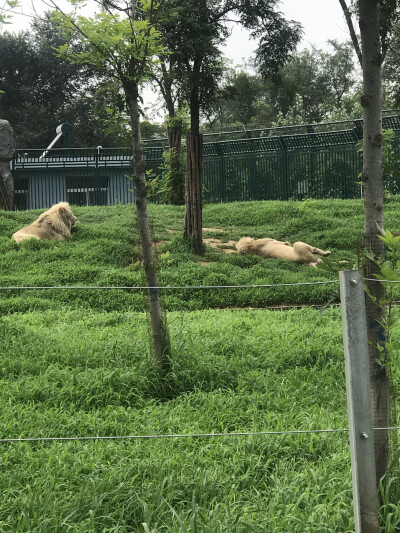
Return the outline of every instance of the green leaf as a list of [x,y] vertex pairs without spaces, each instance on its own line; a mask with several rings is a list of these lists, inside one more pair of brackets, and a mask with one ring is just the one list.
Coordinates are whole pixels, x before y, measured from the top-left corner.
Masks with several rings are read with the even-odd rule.
[[365,284],[364,285],[364,289],[368,296],[372,301],[376,303],[377,302],[377,298],[371,294],[369,287]]
[[371,252],[367,250],[364,251],[366,257],[375,263],[376,259],[375,255]]
[[394,271],[389,262],[385,262],[385,264],[381,265],[381,271],[382,275],[386,281],[400,281],[400,278],[398,274]]

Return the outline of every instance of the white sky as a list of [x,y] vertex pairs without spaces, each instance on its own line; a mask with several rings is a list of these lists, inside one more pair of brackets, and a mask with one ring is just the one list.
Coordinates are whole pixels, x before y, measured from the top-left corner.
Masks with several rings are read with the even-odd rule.
[[[281,0],[281,4],[279,9],[284,15],[286,19],[300,22],[303,27],[303,38],[300,48],[309,48],[313,45],[319,48],[328,49],[327,41],[335,39],[341,42],[349,40],[349,36],[347,27],[343,13],[338,0]],[[233,31],[232,35],[228,42],[225,52],[226,56],[233,60],[234,64],[243,63],[242,58],[247,59],[256,47],[255,41],[250,41],[247,34],[237,26]]]
[[[279,9],[287,19],[294,20],[302,24],[304,33],[300,48],[309,48],[313,45],[319,48],[328,49],[327,40],[336,39],[341,42],[349,39],[346,23],[338,0],[282,0]],[[256,42],[249,39],[249,34],[237,26],[232,28],[232,34],[223,50],[226,57],[231,60],[232,66],[243,65],[250,57],[256,47]],[[21,14],[13,14],[12,24],[4,25],[0,30],[16,32],[29,29],[33,14],[39,15],[50,9],[49,5],[41,0],[20,0],[20,6],[16,11]],[[150,108],[156,110],[154,94],[149,90],[145,90],[144,97]],[[85,14],[91,14],[94,8],[98,6],[94,1],[88,0]],[[63,9],[68,10],[68,0],[54,0]],[[160,120],[160,115],[156,112],[152,120]]]
[[[302,48],[314,45],[318,48],[326,48],[327,39],[336,39],[340,41],[348,40],[348,33],[344,17],[338,0],[281,0],[280,10],[286,18],[300,22],[304,29]],[[232,60],[234,64],[243,63],[242,58],[247,59],[254,50],[256,43],[248,38],[248,34],[235,26],[224,50],[225,55]],[[24,14],[13,15],[12,24],[4,25],[1,29],[16,32],[30,28],[31,17],[35,12],[39,15],[50,8],[41,0],[20,0],[21,6],[16,11]],[[55,0],[64,10],[69,5],[65,0]],[[92,0],[88,0],[86,9],[90,12],[92,6],[96,5]]]

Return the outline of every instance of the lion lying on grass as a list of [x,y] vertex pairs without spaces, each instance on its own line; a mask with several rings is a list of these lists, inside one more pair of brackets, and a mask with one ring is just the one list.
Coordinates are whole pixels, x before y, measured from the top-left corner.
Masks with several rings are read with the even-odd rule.
[[323,261],[314,254],[325,256],[331,255],[331,251],[323,251],[306,243],[300,242],[295,242],[292,247],[288,241],[284,242],[269,238],[259,239],[254,239],[247,237],[242,237],[235,246],[239,252],[243,252],[268,258],[281,258],[315,267]]
[[37,220],[30,225],[19,230],[12,235],[12,240],[19,242],[28,238],[34,238],[44,240],[56,240],[60,241],[65,240],[71,237],[71,230],[77,219],[73,214],[68,202],[60,202],[47,211],[41,214]]

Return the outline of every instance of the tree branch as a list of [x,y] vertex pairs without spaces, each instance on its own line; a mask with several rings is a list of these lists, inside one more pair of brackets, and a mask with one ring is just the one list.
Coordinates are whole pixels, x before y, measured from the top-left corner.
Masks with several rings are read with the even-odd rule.
[[354,27],[351,17],[350,9],[349,11],[345,0],[338,0],[341,6],[345,16],[348,28],[350,33],[351,39],[359,61],[361,67],[362,64],[362,55],[359,43]]
[[55,2],[54,0],[49,0],[52,5],[58,12],[62,14],[65,19],[68,20],[71,25],[99,52],[106,58],[110,58],[110,62],[114,62],[114,66],[118,63],[117,59],[111,54],[113,53],[108,53],[103,49],[94,43],[82,29],[76,24],[74,20],[65,13],[63,11]]
[[122,12],[126,12],[124,13],[128,14],[131,7],[127,6],[124,8],[119,6],[115,3],[110,0],[96,0],[94,1],[103,7],[103,8],[107,7],[108,9],[107,8],[108,12],[110,7],[116,10]]

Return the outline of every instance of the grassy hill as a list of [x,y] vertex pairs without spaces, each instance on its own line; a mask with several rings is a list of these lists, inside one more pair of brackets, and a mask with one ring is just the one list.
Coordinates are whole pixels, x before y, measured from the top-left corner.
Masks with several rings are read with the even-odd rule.
[[[204,239],[220,240],[220,249],[214,249],[208,245],[202,258],[190,253],[181,239],[184,210],[179,207],[150,205],[149,212],[153,236],[157,249],[160,283],[165,286],[200,285],[234,285],[292,283],[336,279],[336,275],[320,268],[316,269],[282,260],[267,259],[234,253],[223,253],[223,247],[232,248],[228,241],[236,241],[243,236],[276,238],[293,242],[301,240],[332,252],[331,262],[347,261],[343,267],[351,268],[358,263],[357,249],[362,248],[363,213],[361,200],[329,200],[323,201],[309,200],[304,202],[260,202],[208,205],[204,211]],[[19,245],[9,240],[13,232],[32,221],[40,212],[0,213],[0,280],[1,286],[139,286],[144,284],[140,261],[135,206],[73,208],[79,220],[70,242],[26,241]],[[165,303],[168,310],[189,310],[232,307],[262,307],[281,304],[324,303],[334,297],[335,285],[324,286],[250,290],[223,289],[211,291],[191,290],[169,290],[164,292]],[[76,309],[82,307],[100,310],[143,310],[144,296],[136,291],[100,292],[96,291],[36,292],[14,292],[0,293],[0,311],[8,312],[65,307]],[[386,205],[386,228],[398,229],[399,198],[395,198]]]
[[[0,438],[114,436],[338,429],[347,427],[344,369],[340,309],[331,307],[323,312],[310,308],[281,312],[262,309],[268,305],[284,303],[324,303],[335,296],[336,285],[294,288],[164,291],[173,350],[172,374],[167,384],[162,381],[150,353],[143,293],[124,291],[5,291],[0,293]],[[0,531],[5,533],[92,532],[160,532],[345,533],[353,531],[350,461],[347,432],[213,437],[88,441],[0,443]],[[0,286],[98,285],[133,286],[142,284],[134,206],[74,208],[79,220],[71,241],[11,243],[10,236],[17,229],[33,220],[38,212],[0,213]],[[312,201],[304,202],[268,202],[205,206],[204,218],[205,236],[227,243],[244,235],[304,241],[332,251],[333,261],[347,260],[351,266],[357,263],[357,243],[362,233],[362,206],[360,201]],[[201,258],[189,253],[181,239],[183,208],[152,205],[149,211],[163,285],[206,285],[282,283],[337,279],[331,272],[277,260],[263,259],[208,249]],[[394,531],[400,520],[400,510],[395,506],[382,510],[385,532]],[[396,231],[400,202],[396,197],[386,205],[386,227]],[[397,372],[394,367],[395,390],[399,390]],[[262,307],[258,310],[240,309],[245,306]]]

